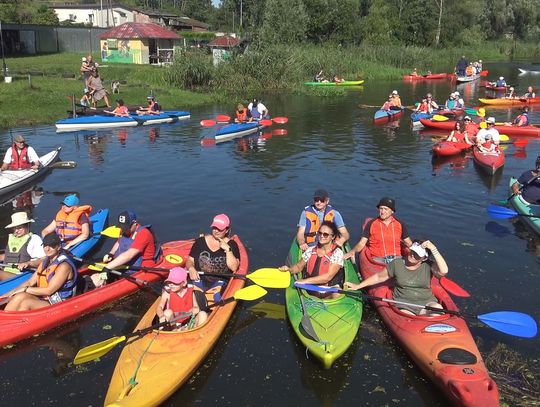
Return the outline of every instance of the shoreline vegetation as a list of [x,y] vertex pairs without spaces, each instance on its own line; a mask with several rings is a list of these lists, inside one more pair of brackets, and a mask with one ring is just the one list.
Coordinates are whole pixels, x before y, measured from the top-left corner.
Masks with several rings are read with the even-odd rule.
[[[110,100],[113,107],[115,98],[121,98],[129,105],[144,104],[147,95],[152,91],[166,110],[190,108],[211,103],[227,103],[233,95],[245,100],[254,92],[288,91],[329,96],[340,96],[344,90],[337,88],[310,88],[303,86],[303,82],[312,80],[313,75],[322,69],[327,75],[336,74],[350,80],[363,79],[367,81],[399,79],[416,67],[419,72],[430,71],[450,72],[461,55],[465,55],[472,60],[481,59],[485,62],[508,61],[512,55],[513,59],[527,59],[540,54],[539,44],[517,44],[511,41],[489,44],[477,49],[441,49],[395,46],[366,46],[343,47],[335,44],[313,45],[273,45],[262,48],[252,48],[243,54],[233,54],[231,58],[217,66],[212,65],[212,55],[197,51],[186,51],[178,52],[172,65],[167,67],[143,65],[97,63],[104,66],[99,70],[107,88],[111,90],[111,81],[126,81],[120,88],[120,95],[110,94]],[[13,79],[12,84],[0,83],[0,127],[5,128],[52,123],[67,116],[67,111],[71,109],[70,95],[74,95],[77,102],[82,95],[83,85],[79,71],[82,54],[74,53],[57,54],[10,58],[6,58],[6,64]]]

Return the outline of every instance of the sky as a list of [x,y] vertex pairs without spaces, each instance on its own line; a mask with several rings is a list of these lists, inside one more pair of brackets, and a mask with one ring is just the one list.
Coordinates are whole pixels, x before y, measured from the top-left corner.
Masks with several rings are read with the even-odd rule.
[[212,4],[216,7],[218,7],[221,1],[222,0],[212,0]]

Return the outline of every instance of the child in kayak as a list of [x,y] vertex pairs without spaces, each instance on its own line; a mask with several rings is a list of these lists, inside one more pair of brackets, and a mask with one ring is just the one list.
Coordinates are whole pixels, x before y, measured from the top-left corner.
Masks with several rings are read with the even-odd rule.
[[187,329],[198,326],[205,322],[207,318],[207,312],[201,311],[192,285],[188,285],[187,280],[187,270],[181,267],[175,267],[170,270],[169,275],[166,281],[156,312],[160,322],[170,321],[174,329]]

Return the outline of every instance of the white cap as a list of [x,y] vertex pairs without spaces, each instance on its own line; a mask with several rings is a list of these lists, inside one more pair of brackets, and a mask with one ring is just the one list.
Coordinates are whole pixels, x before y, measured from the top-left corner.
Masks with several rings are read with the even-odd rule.
[[86,62],[87,61],[86,57],[82,57],[82,62]]
[[494,117],[490,117],[485,121],[488,123],[496,124],[495,123],[496,121]]
[[498,78],[500,79],[498,80],[504,80],[504,77],[502,76]]
[[410,250],[414,252],[423,259],[426,259],[428,256],[427,252],[419,243],[415,242],[410,246]]
[[455,95],[459,96],[461,94],[457,91],[455,91]]
[[392,94],[396,94],[397,96],[398,92],[397,90],[393,90],[392,93]]

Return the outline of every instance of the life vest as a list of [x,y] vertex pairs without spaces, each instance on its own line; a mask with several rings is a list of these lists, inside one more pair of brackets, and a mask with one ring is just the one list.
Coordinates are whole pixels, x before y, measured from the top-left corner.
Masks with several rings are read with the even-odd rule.
[[519,124],[523,119],[523,124],[520,125],[525,126],[529,125],[529,121],[528,114],[524,113],[522,113],[515,119],[514,124]]
[[[187,291],[183,297],[181,297],[175,292],[169,292],[170,296],[168,304],[168,308],[172,310],[175,313],[186,312],[190,312],[193,307],[193,285],[188,285],[186,289]],[[192,317],[186,316],[185,318],[174,321],[177,323],[182,323],[187,321]]]
[[465,136],[464,132],[454,131],[453,137],[457,140],[455,141],[459,143],[464,143],[465,141]]
[[67,280],[61,288],[57,292],[62,299],[66,299],[74,296],[76,287],[77,277],[78,277],[77,268],[70,257],[64,253],[61,252],[54,261],[49,264],[49,258],[47,258],[41,262],[37,269],[37,287],[46,288],[53,277],[54,277],[56,269],[61,263],[66,262],[72,268],[72,278]]
[[237,121],[243,122],[247,120],[247,108],[245,108],[241,111],[236,110],[236,118],[239,120]]
[[[16,264],[26,262],[31,260],[31,256],[28,254],[27,250],[28,244],[32,235],[33,234],[29,233],[21,237],[17,237],[10,233],[8,237],[8,242],[6,247],[5,252],[4,262],[8,264]],[[15,267],[4,267],[4,271],[16,274],[20,273],[19,269]]]
[[466,69],[466,75],[468,76],[472,76],[474,73],[474,69],[470,64]]
[[259,105],[252,105],[252,107],[250,111],[251,115],[254,119],[260,119],[261,117],[261,113],[258,111],[257,106]]
[[156,263],[159,258],[161,254],[161,250],[159,244],[156,239],[152,229],[151,225],[140,225],[135,231],[132,236],[128,237],[121,235],[118,240],[119,245],[117,250],[114,254],[115,257],[117,257],[122,253],[126,251],[131,248],[131,246],[134,241],[137,234],[141,229],[145,228],[149,230],[154,238],[155,250],[154,256],[149,258],[143,257],[143,253],[139,253],[139,255],[132,259],[129,265],[137,266],[141,266],[143,262],[148,262],[146,265],[151,266]]
[[33,166],[28,156],[28,145],[24,143],[24,148],[19,151],[15,143],[13,143],[11,149],[12,147],[11,161],[9,165],[8,169],[12,170],[25,169],[29,169]]
[[456,106],[456,101],[452,99],[448,99],[446,104],[447,108],[447,109],[451,110],[455,108]]
[[[323,275],[328,273],[331,264],[332,264],[330,260],[332,255],[338,246],[334,244],[331,249],[332,250],[321,257],[318,256],[316,248],[313,248],[311,255],[307,263],[306,270],[304,274],[304,278],[306,278]],[[338,284],[342,286],[344,281],[344,272],[342,267],[330,282],[328,282],[328,285],[333,285]]]
[[505,82],[502,80],[497,80],[496,83],[496,87],[503,87],[505,86]]
[[454,109],[460,109],[464,107],[464,103],[462,103],[462,99],[459,99],[455,101],[455,104]]
[[61,238],[62,242],[67,242],[73,240],[82,233],[82,225],[79,221],[84,212],[89,217],[93,207],[89,205],[81,205],[83,206],[78,206],[69,213],[64,212],[61,208],[57,213],[55,218],[56,226],[56,234]]
[[428,113],[429,107],[427,104],[428,103],[421,103],[418,109],[418,112],[424,113]]
[[[316,234],[319,229],[321,223],[318,215],[316,211],[312,205],[304,207],[306,218],[306,224],[304,234],[306,242],[309,245],[317,241],[317,236]],[[323,217],[323,221],[333,221],[335,214],[335,212],[331,205],[327,205]]]
[[373,219],[365,226],[369,228],[369,245],[371,253],[374,257],[401,256],[401,238],[403,231],[403,227],[400,221],[399,221],[394,217],[388,226],[379,218]]

